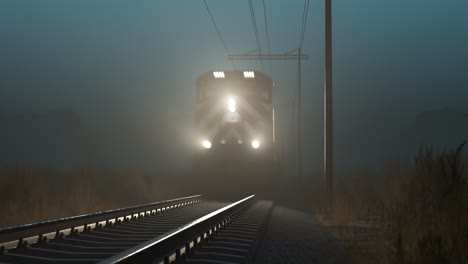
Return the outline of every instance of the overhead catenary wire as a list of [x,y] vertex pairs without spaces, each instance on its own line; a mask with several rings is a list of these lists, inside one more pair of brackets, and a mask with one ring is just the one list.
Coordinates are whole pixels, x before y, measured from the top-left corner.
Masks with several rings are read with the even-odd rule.
[[[268,24],[266,10],[265,0],[262,0],[263,6],[264,20],[266,32],[267,44],[268,51],[268,55],[271,55],[270,43],[268,27]],[[272,74],[272,62],[270,57],[269,61],[270,69],[270,74]]]
[[299,46],[299,47],[302,52],[305,33],[306,27],[308,14],[309,4],[309,0],[304,0],[303,17],[302,16],[301,30]]
[[[258,30],[256,21],[254,8],[253,1],[254,0],[248,0],[250,11],[251,18],[254,32],[256,41],[257,49],[259,53],[260,56],[261,54],[261,48],[260,43]],[[263,61],[259,61],[261,62],[261,66],[263,69]]]
[[[210,17],[213,24],[224,49],[228,56],[230,53],[224,40],[217,25],[211,12],[209,8],[207,2],[206,4],[206,0],[203,0],[205,7]],[[234,64],[232,64],[232,65],[234,69]]]

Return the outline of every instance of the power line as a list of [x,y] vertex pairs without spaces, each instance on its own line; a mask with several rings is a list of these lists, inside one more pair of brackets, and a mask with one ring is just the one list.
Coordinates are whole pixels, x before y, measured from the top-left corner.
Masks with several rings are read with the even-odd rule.
[[[261,55],[261,50],[259,38],[258,30],[256,21],[254,8],[253,4],[253,0],[249,0],[248,2],[249,2],[250,13],[253,27],[256,40],[257,50],[258,50],[260,55]],[[261,66],[263,69],[263,61],[261,61]]]
[[[267,43],[268,51],[268,55],[271,55],[270,43],[269,36],[268,25],[266,11],[265,0],[262,0],[263,6],[264,16],[264,20],[266,31]],[[272,63],[270,58],[269,62],[270,66],[270,74],[272,74]]]
[[[303,60],[307,60],[309,55],[305,54],[291,54],[287,53],[285,54],[271,54],[267,55],[263,54],[262,55],[254,54],[231,55],[228,55],[228,60],[296,60],[300,59]],[[293,51],[297,51],[299,49],[297,49]]]
[[255,14],[254,10],[253,1],[251,0],[249,0],[250,13],[253,26],[255,36],[256,40],[257,48],[261,55],[261,51],[259,37],[258,30],[256,22]]
[[302,21],[301,30],[300,41],[300,45],[299,46],[301,51],[303,47],[304,38],[305,36],[305,31],[306,27],[308,14],[309,4],[309,0],[304,0],[304,5]]
[[228,55],[230,54],[226,45],[222,37],[218,27],[209,8],[206,2],[206,0],[203,0],[204,4],[209,15],[214,26],[216,30],[220,40],[225,50]]

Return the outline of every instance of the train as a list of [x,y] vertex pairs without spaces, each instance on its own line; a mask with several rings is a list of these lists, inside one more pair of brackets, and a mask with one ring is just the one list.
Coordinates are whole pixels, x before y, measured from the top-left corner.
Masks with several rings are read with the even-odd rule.
[[234,198],[240,195],[255,193],[259,195],[270,196],[274,191],[277,182],[278,166],[275,142],[275,117],[273,103],[273,89],[274,83],[271,77],[259,71],[247,70],[219,70],[203,73],[196,81],[195,138],[195,149],[193,157],[193,171],[200,183],[206,184],[205,194],[212,194],[218,197]]

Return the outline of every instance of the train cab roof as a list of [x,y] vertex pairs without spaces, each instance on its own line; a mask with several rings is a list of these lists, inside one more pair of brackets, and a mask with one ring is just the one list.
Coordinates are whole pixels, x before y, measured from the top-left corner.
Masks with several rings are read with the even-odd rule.
[[271,97],[273,84],[271,77],[259,71],[255,71],[227,70],[222,71],[210,71],[203,74],[197,79],[197,97],[198,101],[202,100],[206,95],[215,93],[218,91],[221,93],[225,93],[225,91],[233,91],[237,93],[266,94],[267,100],[271,101]]

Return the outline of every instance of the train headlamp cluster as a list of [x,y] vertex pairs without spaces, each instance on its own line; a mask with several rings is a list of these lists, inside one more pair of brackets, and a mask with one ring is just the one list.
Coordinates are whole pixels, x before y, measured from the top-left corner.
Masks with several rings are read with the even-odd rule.
[[228,106],[228,110],[233,113],[236,112],[236,102],[234,98],[230,97],[229,97],[227,101]]
[[[211,149],[212,147],[212,142],[208,140],[202,140],[201,142],[201,146],[205,149]],[[261,145],[259,140],[255,139],[251,141],[251,146],[253,149],[257,149],[260,148]],[[221,144],[225,144],[227,143],[224,139],[220,141]],[[243,144],[243,142],[240,138],[237,142],[239,144]]]
[[213,71],[213,74],[214,78],[225,78],[225,74],[224,71]]
[[[255,72],[253,71],[243,71],[243,74],[244,78],[248,79],[252,79],[255,78]],[[224,71],[213,71],[213,75],[215,79],[225,78],[225,74]]]
[[244,78],[255,78],[255,74],[254,71],[245,71],[243,72]]

